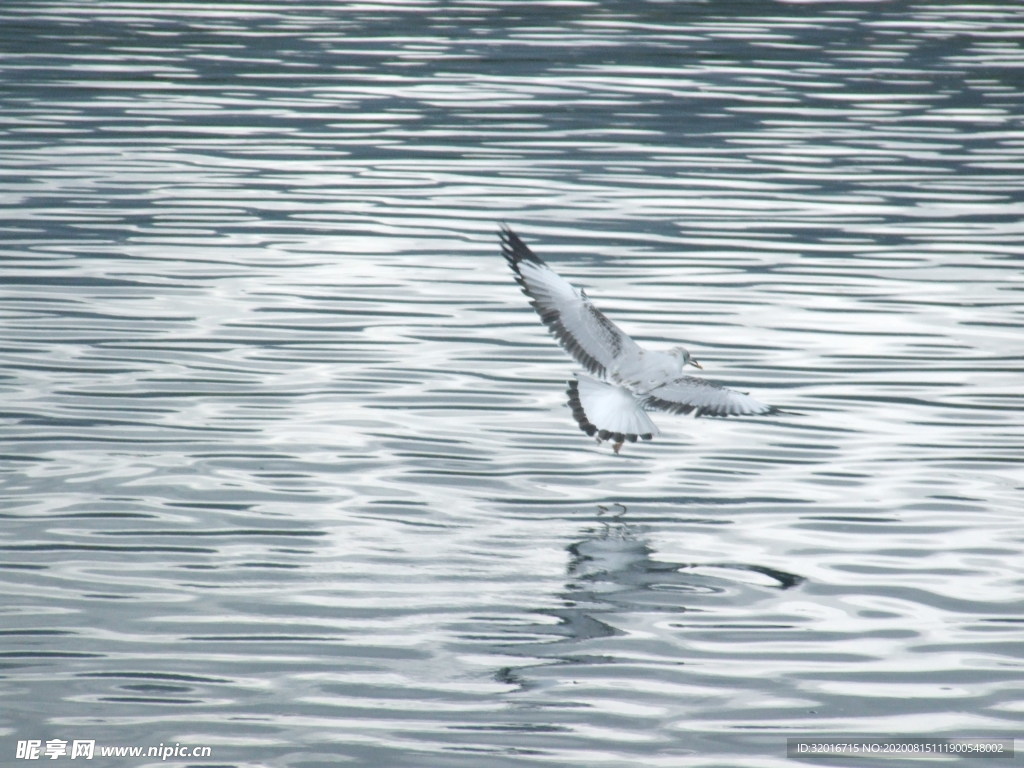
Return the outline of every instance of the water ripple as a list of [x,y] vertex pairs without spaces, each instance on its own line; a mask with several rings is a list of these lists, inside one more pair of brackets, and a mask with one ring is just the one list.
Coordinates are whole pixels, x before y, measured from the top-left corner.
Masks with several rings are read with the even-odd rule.
[[[1019,13],[1001,4],[552,4],[525,9],[503,1],[221,5],[34,1],[0,9],[4,93],[0,98],[0,346],[3,645],[8,740],[94,738],[98,744],[207,744],[217,765],[546,765],[783,766],[784,738],[812,734],[1012,737],[1020,728],[1020,386],[1022,151]],[[640,341],[685,343],[715,377],[791,412],[771,421],[663,420],[660,439],[611,456],[576,431],[562,399],[572,365],[544,332],[500,261],[496,226],[506,221]]]

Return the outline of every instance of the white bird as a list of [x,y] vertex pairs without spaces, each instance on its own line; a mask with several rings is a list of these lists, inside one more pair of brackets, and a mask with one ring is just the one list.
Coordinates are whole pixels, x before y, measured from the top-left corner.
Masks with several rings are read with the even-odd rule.
[[665,352],[647,350],[641,347],[593,305],[585,293],[560,276],[530,250],[509,227],[503,225],[500,236],[503,253],[523,291],[542,320],[561,345],[590,375],[579,373],[568,384],[569,405],[581,430],[599,441],[612,440],[617,454],[625,441],[649,440],[660,433],[646,411],[655,409],[678,414],[693,413],[697,416],[764,415],[780,412],[776,408],[762,403],[748,395],[698,377],[682,374],[685,365],[703,368],[684,347],[677,346]]

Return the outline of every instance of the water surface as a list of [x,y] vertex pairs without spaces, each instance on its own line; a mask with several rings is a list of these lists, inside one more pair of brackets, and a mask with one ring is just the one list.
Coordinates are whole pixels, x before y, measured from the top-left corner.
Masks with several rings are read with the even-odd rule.
[[[210,745],[210,759],[110,759],[109,765],[328,766],[783,766],[787,736],[1014,736],[1024,719],[1022,643],[1021,223],[1024,206],[1020,12],[1005,4],[463,2],[230,4],[37,1],[0,8],[0,260],[2,297],[2,752],[13,758],[18,739],[94,739],[98,745]],[[505,221],[641,343],[688,346],[712,377],[794,413],[766,419],[719,420],[656,416],[662,436],[614,455],[576,430],[562,393],[574,366],[541,327],[499,256],[497,224]]]

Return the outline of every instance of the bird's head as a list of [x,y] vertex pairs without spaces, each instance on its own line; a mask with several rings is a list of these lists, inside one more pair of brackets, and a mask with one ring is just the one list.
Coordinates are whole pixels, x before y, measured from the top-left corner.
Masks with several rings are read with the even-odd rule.
[[691,356],[687,349],[681,346],[677,346],[670,350],[670,354],[678,360],[679,370],[682,371],[686,365],[691,365],[701,370],[702,368],[701,364],[693,358]]

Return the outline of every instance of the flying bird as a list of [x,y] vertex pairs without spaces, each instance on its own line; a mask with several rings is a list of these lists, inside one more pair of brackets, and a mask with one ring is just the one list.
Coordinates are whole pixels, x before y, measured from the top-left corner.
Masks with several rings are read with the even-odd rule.
[[660,433],[647,412],[652,410],[717,417],[773,414],[780,411],[745,394],[699,377],[682,374],[686,366],[703,368],[684,347],[677,346],[663,352],[643,349],[593,305],[588,296],[556,273],[507,226],[503,225],[500,234],[502,251],[519,284],[543,322],[561,345],[588,373],[575,373],[568,385],[569,406],[581,430],[599,442],[612,440],[614,452],[618,453],[626,441],[649,440]]

